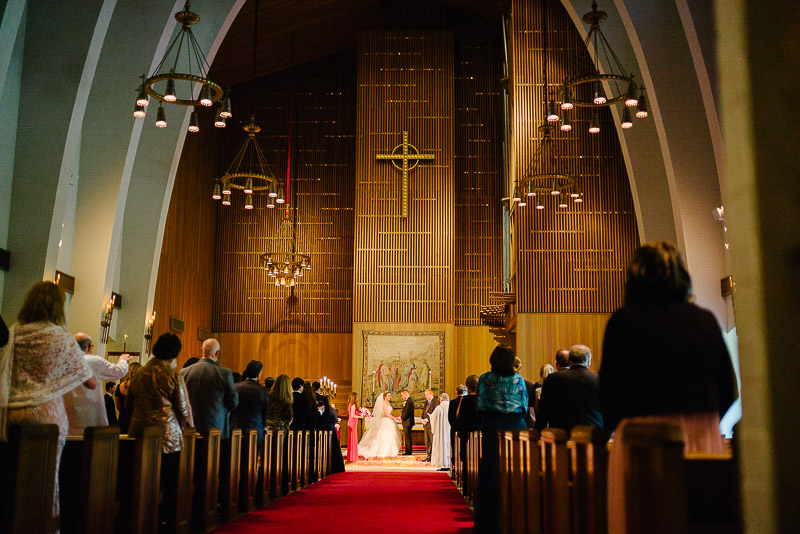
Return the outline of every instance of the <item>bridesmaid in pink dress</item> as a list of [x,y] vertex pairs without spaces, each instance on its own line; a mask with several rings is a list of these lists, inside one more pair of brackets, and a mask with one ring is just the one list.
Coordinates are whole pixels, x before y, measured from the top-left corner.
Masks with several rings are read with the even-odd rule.
[[358,394],[355,392],[351,392],[348,404],[348,423],[347,458],[348,462],[358,462],[358,436],[357,434],[358,420],[364,418],[360,414],[357,404],[357,400]]

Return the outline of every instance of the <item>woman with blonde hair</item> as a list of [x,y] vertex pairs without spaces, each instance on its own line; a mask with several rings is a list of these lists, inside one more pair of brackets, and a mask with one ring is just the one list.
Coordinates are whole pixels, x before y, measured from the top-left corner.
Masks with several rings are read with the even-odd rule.
[[281,374],[277,378],[269,394],[269,403],[267,411],[267,428],[271,430],[288,430],[293,418],[293,398],[290,385],[291,381],[287,375]]
[[54,424],[59,428],[59,439],[57,449],[53,513],[58,516],[58,472],[61,455],[69,427],[62,395],[81,385],[91,389],[97,388],[97,381],[84,358],[84,352],[64,326],[64,296],[62,291],[54,282],[46,281],[35,284],[28,292],[18,316],[18,322],[10,327],[9,340],[0,353],[0,440],[6,440],[6,425],[23,423]]

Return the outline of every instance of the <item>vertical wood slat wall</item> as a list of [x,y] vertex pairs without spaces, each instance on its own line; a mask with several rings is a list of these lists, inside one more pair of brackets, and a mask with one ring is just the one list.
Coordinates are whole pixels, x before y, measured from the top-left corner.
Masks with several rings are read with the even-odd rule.
[[502,116],[500,96],[500,60],[502,45],[499,23],[464,18],[460,21],[454,33],[455,41],[454,181],[455,185],[455,325],[480,325],[479,310],[480,306],[489,304],[489,291],[500,291],[502,284],[502,215],[501,211],[502,163]]
[[[572,118],[573,131],[566,133],[556,129],[555,137],[563,166],[578,179],[584,198],[583,204],[569,203],[569,208],[561,209],[552,198],[544,198],[545,210],[535,210],[535,200],[523,208],[515,207],[515,226],[517,250],[517,313],[610,313],[623,303],[625,268],[639,240],[629,183],[614,123],[609,108],[602,108],[600,115],[600,134],[588,134],[590,112],[580,109]],[[577,57],[590,61],[582,39],[558,0],[529,1],[513,0],[510,32],[511,89],[513,106],[512,148],[517,180],[521,178],[540,139],[537,129],[544,122],[545,98],[542,66],[544,45],[542,19],[543,6],[547,2],[548,24],[548,80],[550,95],[554,94]],[[635,127],[624,135],[637,135]]]
[[[214,290],[213,329],[218,332],[350,332],[352,327],[353,198],[355,167],[355,51],[351,50],[295,67],[294,80],[292,166],[289,201],[298,200],[298,251],[311,255],[313,269],[306,272],[295,290],[297,301],[287,300],[289,290],[276,287],[259,263],[259,255],[277,246],[275,237],[285,211],[279,208],[268,209],[266,195],[254,195],[254,210],[245,210],[242,191],[234,191],[231,207],[219,206],[216,277]],[[285,71],[233,87],[235,124],[229,124],[222,139],[220,176],[246,140],[240,125],[250,117],[252,92],[256,93],[255,119],[262,129],[257,139],[273,171],[283,180],[286,175],[290,82],[290,71]]]
[[[201,342],[198,338],[198,328],[209,329],[211,325],[212,292],[214,273],[216,216],[216,206],[211,198],[211,173],[215,170],[218,157],[218,137],[213,128],[202,128],[200,133],[187,135],[173,186],[163,237],[154,301],[154,309],[157,313],[153,329],[153,345],[159,335],[170,331],[170,316],[184,320],[185,328],[181,336],[183,347],[180,362],[198,354]],[[201,124],[211,124],[213,116],[207,113],[201,116]]]
[[[453,162],[453,40],[450,32],[365,32],[360,39],[358,66],[358,129],[353,306],[353,322],[452,322],[454,305],[453,250],[454,233]],[[375,161],[376,153],[388,153],[401,142],[403,130],[409,131],[409,141],[422,153],[435,153],[435,160],[423,162],[409,173],[408,217],[401,217],[401,173],[387,161]]]

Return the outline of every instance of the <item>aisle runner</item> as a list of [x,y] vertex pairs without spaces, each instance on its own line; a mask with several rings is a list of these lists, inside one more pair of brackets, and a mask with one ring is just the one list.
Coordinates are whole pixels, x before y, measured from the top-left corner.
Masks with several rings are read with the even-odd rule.
[[390,532],[411,533],[466,533],[472,531],[472,514],[446,473],[392,472],[374,472],[370,473],[340,473],[292,494],[215,530],[215,534],[234,533],[296,533],[307,531],[323,531],[327,534],[349,534]]

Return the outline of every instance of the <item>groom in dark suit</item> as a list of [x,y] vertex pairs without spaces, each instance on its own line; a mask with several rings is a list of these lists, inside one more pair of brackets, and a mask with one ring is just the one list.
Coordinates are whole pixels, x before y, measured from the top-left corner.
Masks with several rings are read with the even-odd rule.
[[403,389],[400,394],[404,400],[404,403],[402,408],[401,417],[405,443],[404,455],[412,455],[412,428],[415,422],[415,405],[407,389]]

